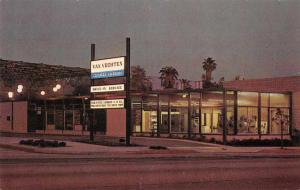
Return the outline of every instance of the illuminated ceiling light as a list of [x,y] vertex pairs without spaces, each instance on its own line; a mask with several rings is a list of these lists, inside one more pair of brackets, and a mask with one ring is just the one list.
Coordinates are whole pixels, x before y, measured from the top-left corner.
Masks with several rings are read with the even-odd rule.
[[58,89],[55,87],[53,89],[54,92],[57,92]]
[[8,97],[11,98],[13,97],[13,92],[8,92]]
[[56,87],[58,90],[61,89],[61,85],[59,84],[57,84]]
[[44,96],[46,94],[45,91],[41,91],[41,95]]

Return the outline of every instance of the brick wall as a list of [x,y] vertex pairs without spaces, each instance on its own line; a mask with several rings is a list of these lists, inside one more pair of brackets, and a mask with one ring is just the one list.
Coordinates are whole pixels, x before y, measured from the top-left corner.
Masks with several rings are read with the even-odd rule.
[[107,136],[122,137],[126,137],[126,109],[107,109],[107,127],[106,134]]

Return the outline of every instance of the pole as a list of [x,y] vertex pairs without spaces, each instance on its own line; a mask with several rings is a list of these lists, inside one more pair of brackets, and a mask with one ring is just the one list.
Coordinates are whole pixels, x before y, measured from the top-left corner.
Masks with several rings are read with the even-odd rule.
[[[90,142],[93,142],[94,140],[94,111],[95,110],[91,109],[91,114],[90,129]],[[94,61],[95,59],[95,44],[91,44],[91,61]],[[93,100],[94,98],[94,94],[92,93],[90,93],[90,100]],[[94,79],[91,78],[91,86],[95,85],[94,84]]]
[[222,113],[223,117],[222,120],[223,128],[223,144],[226,145],[227,143],[227,95],[226,97],[227,91],[225,90],[223,90],[223,112],[222,110],[223,114]]
[[11,100],[11,129],[14,130],[14,122],[13,124],[14,116],[14,107],[13,103],[14,105],[13,100]]
[[281,149],[285,148],[284,147],[283,140],[283,123],[284,125],[283,120],[283,111],[281,114],[280,124],[281,130]]
[[130,144],[131,126],[131,107],[130,90],[130,38],[127,37],[126,40],[126,145],[129,146]]

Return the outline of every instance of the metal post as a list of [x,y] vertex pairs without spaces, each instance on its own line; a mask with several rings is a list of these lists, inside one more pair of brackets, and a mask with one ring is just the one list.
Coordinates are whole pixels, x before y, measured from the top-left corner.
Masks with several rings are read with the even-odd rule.
[[127,37],[126,40],[126,144],[127,146],[130,145],[131,127],[131,106],[130,89],[130,38]]
[[[94,111],[95,110],[91,109],[91,113],[92,117],[90,123],[90,142],[93,142],[94,140]],[[95,44],[91,44],[91,61],[94,61],[95,59]],[[90,100],[93,100],[94,98],[94,93],[90,93]],[[95,85],[94,84],[94,79],[91,78],[91,86]]]
[[191,94],[192,93],[188,92],[188,137],[190,140],[191,136],[191,131],[192,133],[191,127],[192,129],[191,122],[191,118],[192,120],[191,115]]
[[289,115],[288,122],[289,128],[289,132],[291,139],[293,136],[293,111],[292,113],[293,107],[293,95],[291,91],[289,94]]
[[14,122],[13,124],[14,116],[14,107],[13,103],[14,104],[12,99],[11,104],[11,128],[13,131],[14,127]]
[[223,90],[223,122],[222,120],[223,128],[223,144],[227,144],[227,95],[226,97],[227,91],[225,90]]
[[199,98],[199,117],[198,115],[199,119],[199,133],[201,138],[202,134],[202,92],[200,92],[199,95],[200,95]]
[[258,124],[258,129],[259,139],[261,139],[261,93],[259,93],[258,102],[258,121],[257,126]]
[[237,135],[238,131],[238,110],[237,95],[237,91],[234,91],[234,135]]
[[157,106],[156,104],[157,108],[156,106],[157,116],[157,137],[161,136],[160,135],[160,129],[161,119],[161,115],[160,102],[159,104],[160,100],[160,95],[158,92],[157,97]]

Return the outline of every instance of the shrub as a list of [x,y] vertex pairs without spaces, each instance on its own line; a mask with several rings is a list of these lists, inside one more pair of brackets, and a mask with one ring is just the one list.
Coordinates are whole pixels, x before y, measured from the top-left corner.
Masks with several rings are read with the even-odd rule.
[[[226,144],[236,146],[281,146],[281,139],[262,139],[264,140],[256,139],[250,139],[242,140],[234,139]],[[286,146],[292,146],[293,144],[291,140],[285,140],[287,139],[283,140],[283,145]]]
[[36,146],[43,147],[65,147],[66,145],[66,143],[62,141],[61,142],[55,141],[47,141],[43,139],[38,140],[34,140],[30,139],[28,140],[22,140],[18,143],[24,145]]

